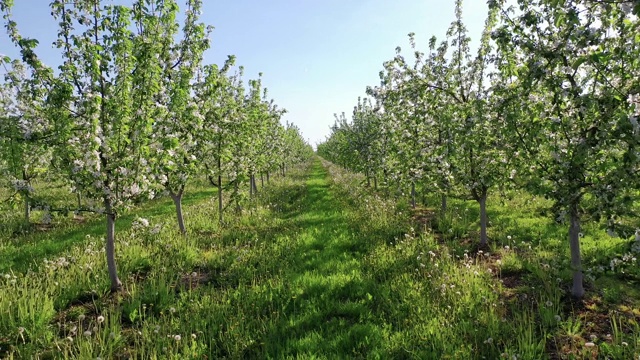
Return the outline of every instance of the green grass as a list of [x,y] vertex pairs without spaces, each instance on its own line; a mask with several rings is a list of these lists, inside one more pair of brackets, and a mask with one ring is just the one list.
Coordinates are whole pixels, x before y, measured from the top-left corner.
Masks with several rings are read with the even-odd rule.
[[[0,271],[8,276],[0,278],[0,358],[138,359],[241,358],[306,359],[363,358],[380,359],[489,359],[594,358],[630,359],[640,354],[639,306],[632,298],[637,297],[636,274],[630,266],[619,265],[626,273],[601,271],[590,280],[589,295],[583,303],[565,299],[568,275],[562,261],[566,258],[563,230],[532,210],[544,202],[525,203],[521,197],[490,207],[492,248],[489,252],[472,252],[477,210],[472,202],[452,201],[450,215],[418,225],[404,202],[395,202],[361,186],[363,178],[315,159],[292,170],[286,178],[276,178],[245,206],[245,211],[222,229],[217,224],[215,192],[197,186],[185,202],[185,218],[189,232],[184,238],[177,230],[171,200],[160,199],[141,206],[119,220],[117,239],[118,267],[126,290],[110,295],[104,256],[101,218],[80,225],[61,218],[51,230],[29,232],[2,240]],[[597,227],[585,231],[585,257],[590,265],[599,266],[622,249],[622,240],[612,240],[599,247]],[[130,225],[136,216],[150,218],[151,227],[143,228]],[[595,335],[594,347],[584,346]],[[159,234],[150,229],[161,226]]]

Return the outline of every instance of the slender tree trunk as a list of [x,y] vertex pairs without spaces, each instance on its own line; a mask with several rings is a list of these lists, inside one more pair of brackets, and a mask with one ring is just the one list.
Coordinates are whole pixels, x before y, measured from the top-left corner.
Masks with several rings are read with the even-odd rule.
[[260,176],[261,183],[261,187],[264,188],[264,173],[261,173]]
[[415,210],[416,204],[416,195],[415,184],[416,183],[412,182],[411,187],[411,205]]
[[580,241],[580,232],[581,228],[577,204],[573,204],[570,209],[570,221],[569,236],[571,256],[571,263],[573,275],[572,295],[577,298],[582,298],[584,295],[583,280],[583,276],[581,264]]
[[184,188],[182,188],[176,193],[172,193],[174,192],[170,191],[170,195],[173,200],[175,205],[177,218],[179,229],[182,235],[186,235],[186,228],[184,223],[184,219],[182,209],[182,200]]
[[374,174],[373,178],[374,182],[374,189],[376,190],[378,189],[378,185],[377,178]]
[[116,215],[113,211],[111,201],[105,197],[104,204],[105,202],[106,222],[106,254],[108,270],[111,284],[111,291],[116,292],[122,288],[122,284],[118,277],[115,258],[115,229]]
[[368,188],[371,187],[371,183],[369,173],[368,169],[367,171],[366,169],[365,174],[367,182],[367,186]]
[[76,193],[77,201],[77,205],[78,209],[81,209],[82,205],[81,207],[81,194],[79,190],[78,189]]
[[446,212],[447,208],[447,195],[444,193],[442,193],[441,196],[441,212],[444,214]]
[[487,229],[487,216],[486,209],[487,191],[483,190],[478,200],[480,207],[480,244],[482,247],[486,246],[488,242]]
[[242,210],[239,197],[240,190],[239,186],[240,186],[238,179],[236,177],[236,180],[234,182],[234,193],[233,197],[235,200],[235,209],[237,214],[241,214]]
[[22,175],[24,183],[25,188],[23,192],[24,198],[24,212],[25,222],[29,224],[30,218],[30,206],[29,191],[28,189],[29,183],[27,180],[28,178],[25,170],[23,169],[22,171]]
[[222,224],[223,222],[223,194],[222,181],[222,177],[219,173],[218,178],[218,203],[219,219],[219,223]]
[[217,176],[218,183],[217,181],[218,187],[218,200],[219,222],[221,227],[223,223],[223,198],[222,175],[222,166],[221,147],[222,139],[218,138],[217,148],[218,152],[217,159],[217,170],[218,178]]
[[251,176],[252,182],[253,194],[256,195],[257,195],[258,191],[257,187],[257,183],[255,174]]
[[270,173],[268,172],[266,172],[266,175],[267,183],[270,183]]
[[30,219],[30,204],[29,197],[27,191],[25,191],[24,194],[24,215],[26,223],[29,223]]

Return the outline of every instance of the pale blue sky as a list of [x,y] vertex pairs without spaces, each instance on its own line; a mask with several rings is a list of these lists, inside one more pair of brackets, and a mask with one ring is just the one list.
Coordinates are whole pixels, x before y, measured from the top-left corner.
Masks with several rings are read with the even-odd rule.
[[[202,20],[216,27],[212,35],[212,47],[205,56],[205,63],[222,63],[230,53],[236,55],[238,64],[245,66],[246,79],[256,77],[259,72],[264,72],[264,84],[278,105],[290,111],[283,119],[297,124],[312,145],[325,139],[334,120],[333,113],[346,112],[349,116],[359,96],[364,96],[366,86],[379,84],[378,72],[382,69],[382,63],[394,57],[396,46],[409,49],[407,34],[415,31],[419,48],[426,52],[428,39],[433,35],[443,40],[446,30],[454,17],[454,0],[309,0],[204,0]],[[49,0],[15,0],[14,17],[22,34],[40,40],[39,54],[49,65],[58,66],[58,50],[51,47],[57,32],[57,25],[50,16]],[[485,0],[465,0],[463,18],[473,40],[478,39],[486,17],[487,8]],[[4,32],[0,36],[0,53],[17,56]]]

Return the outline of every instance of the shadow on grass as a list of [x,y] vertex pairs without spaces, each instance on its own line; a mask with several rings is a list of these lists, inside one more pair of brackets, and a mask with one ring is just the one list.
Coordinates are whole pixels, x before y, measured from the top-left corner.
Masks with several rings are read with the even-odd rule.
[[[87,237],[102,238],[106,231],[105,217],[92,217],[87,223],[70,223],[71,219],[67,218],[58,228],[54,227],[46,233],[40,232],[33,232],[11,239],[0,253],[1,260],[0,265],[0,273],[10,270],[18,272],[26,272],[31,266],[39,264],[46,258],[56,258],[73,247],[87,242]],[[145,203],[135,210],[119,216],[116,222],[116,236],[122,231],[130,228],[134,219],[138,217],[153,217],[171,215],[175,210],[172,200],[168,198],[162,198]],[[183,205],[187,206],[202,201],[215,195],[215,190],[207,189],[198,189],[193,192],[184,194]]]

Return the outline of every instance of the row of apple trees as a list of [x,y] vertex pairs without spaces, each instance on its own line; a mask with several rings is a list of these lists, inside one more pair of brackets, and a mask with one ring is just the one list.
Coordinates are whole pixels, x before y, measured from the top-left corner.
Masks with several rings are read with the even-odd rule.
[[462,20],[462,0],[455,3],[455,17],[442,42],[431,37],[427,53],[417,50],[414,35],[410,33],[411,57],[406,59],[399,47],[393,60],[385,62],[378,86],[367,88],[367,98],[359,99],[350,122],[344,114],[338,118],[327,141],[317,147],[323,157],[343,166],[363,173],[377,185],[378,178],[384,185],[410,191],[415,205],[416,186],[442,197],[442,210],[446,209],[448,196],[461,190],[480,204],[480,243],[487,244],[486,200],[489,194],[505,187],[522,189],[553,199],[556,219],[568,224],[574,296],[584,295],[580,250],[581,221],[598,219],[612,231],[637,198],[639,174],[640,106],[640,1],[548,0],[518,0],[516,6],[508,6],[501,0],[489,0],[489,11],[478,49],[472,52],[469,35]]
[[223,194],[229,194],[227,204],[237,209],[241,206],[241,186],[249,185],[251,195],[257,191],[256,178],[269,178],[270,173],[284,173],[286,167],[310,155],[312,151],[295,125],[281,125],[280,120],[285,111],[267,99],[267,92],[259,78],[244,83],[242,67],[234,67],[235,58],[231,55],[222,66],[203,64],[203,54],[210,46],[209,35],[211,28],[200,22],[202,0],[187,0],[183,13],[184,21],[179,21],[180,9],[175,0],[137,0],[129,7],[96,0],[51,1],[51,14],[59,26],[54,47],[59,50],[61,65],[55,70],[43,63],[36,51],[38,40],[23,37],[11,15],[12,0],[1,0],[0,5],[8,35],[22,55],[20,60],[1,57],[4,79],[0,86],[0,183],[24,204],[24,216],[28,222],[30,208],[38,205],[51,211],[68,209],[54,209],[46,204],[38,204],[33,184],[39,176],[66,182],[78,198],[78,206],[70,210],[99,212],[106,216],[106,249],[109,274],[113,291],[122,286],[115,269],[115,223],[118,215],[137,201],[164,193],[170,195],[175,203],[179,229],[186,234],[181,203],[187,184],[202,173],[218,189],[219,221],[223,220]]

